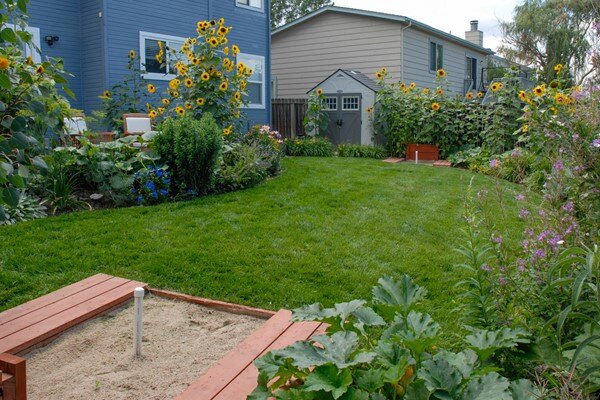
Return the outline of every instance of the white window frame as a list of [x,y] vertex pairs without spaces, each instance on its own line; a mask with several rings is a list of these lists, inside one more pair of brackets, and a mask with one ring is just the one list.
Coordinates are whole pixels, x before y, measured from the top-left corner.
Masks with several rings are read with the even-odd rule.
[[[354,95],[350,96],[343,96],[342,99],[342,111],[360,111],[361,109],[361,97],[357,95]],[[357,104],[357,108],[347,108],[345,103],[344,100],[346,99],[357,99],[356,106]],[[351,103],[354,104],[354,102]]]
[[[325,96],[325,104],[326,106],[325,111],[338,111],[339,106],[338,103],[338,97],[336,96]],[[335,101],[335,108],[330,108],[330,106],[328,102],[328,99],[334,99]]]
[[31,56],[34,63],[41,63],[42,59],[41,54],[41,37],[40,28],[28,26],[24,28],[22,28],[14,24],[5,24],[10,28],[16,31],[24,31],[28,32],[31,36],[31,43],[24,48],[24,52],[25,56]]
[[266,77],[267,73],[265,61],[265,57],[259,55],[244,53],[238,53],[236,60],[239,64],[240,61],[247,65],[249,64],[244,60],[245,57],[259,59],[262,64],[262,82],[256,81],[248,80],[248,83],[261,83],[261,104],[245,104],[242,108],[249,109],[266,109]]
[[[185,43],[186,38],[175,36],[141,31],[139,32],[140,60],[140,69],[145,72],[145,68],[144,64],[146,59],[145,49],[146,51],[145,40],[147,39],[161,41],[167,46],[169,42],[178,42]],[[165,74],[161,73],[149,72],[142,73],[142,78],[149,80],[157,80],[168,81],[173,79],[178,75],[169,73],[169,64],[168,59],[164,59],[167,65],[167,73]],[[166,55],[169,52],[165,52]]]
[[261,4],[261,7],[256,7],[244,4],[239,3],[240,0],[234,0],[237,7],[243,8],[259,12],[264,12],[264,6],[265,0],[260,0]]

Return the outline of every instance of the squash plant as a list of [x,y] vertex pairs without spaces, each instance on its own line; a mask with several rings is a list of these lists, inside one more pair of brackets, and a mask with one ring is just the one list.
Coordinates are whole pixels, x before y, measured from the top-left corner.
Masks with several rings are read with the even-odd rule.
[[373,289],[371,301],[358,300],[337,304],[332,308],[323,308],[319,303],[293,310],[293,321],[316,321],[328,324],[326,334],[314,337],[309,341],[301,341],[283,349],[270,352],[254,362],[259,371],[258,386],[248,398],[254,400],[288,400],[339,399],[343,400],[428,399],[486,399],[535,399],[538,392],[529,380],[510,381],[499,374],[497,369],[489,360],[499,349],[512,349],[529,341],[527,332],[520,329],[503,328],[495,330],[469,328],[471,333],[464,338],[465,349],[457,353],[435,347],[441,327],[427,314],[418,311],[414,308],[426,295],[426,289],[415,284],[410,277],[405,275],[396,280],[390,277],[381,278]]
[[16,207],[20,204],[21,193],[34,169],[47,167],[39,154],[39,143],[31,134],[38,129],[41,122],[47,127],[61,132],[65,108],[56,104],[65,102],[63,97],[57,92],[57,86],[65,93],[73,95],[67,86],[62,61],[53,59],[48,59],[40,63],[35,63],[33,57],[25,55],[23,50],[26,46],[35,47],[31,40],[31,35],[25,30],[26,25],[27,0],[0,0],[0,221],[7,218],[2,205]]

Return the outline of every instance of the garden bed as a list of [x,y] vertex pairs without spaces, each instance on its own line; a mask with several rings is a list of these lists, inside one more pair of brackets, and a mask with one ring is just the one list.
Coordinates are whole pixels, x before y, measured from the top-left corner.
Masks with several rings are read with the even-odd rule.
[[133,355],[133,308],[131,304],[75,328],[52,343],[27,355],[28,383],[29,399],[128,399],[132,398],[155,399],[167,399],[176,396],[213,364],[264,323],[263,319],[224,312],[181,301],[172,300],[150,295],[144,301],[143,357],[137,360]]

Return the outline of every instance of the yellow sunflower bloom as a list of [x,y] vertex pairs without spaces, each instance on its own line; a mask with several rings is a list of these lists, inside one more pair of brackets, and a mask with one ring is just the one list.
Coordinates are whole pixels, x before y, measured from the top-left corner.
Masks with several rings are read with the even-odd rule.
[[193,106],[192,105],[190,102],[186,102],[184,105],[185,108],[189,110],[191,110]]
[[443,69],[438,69],[437,72],[437,77],[442,78],[444,78],[446,75],[446,71]]
[[210,78],[210,74],[206,72],[203,72],[201,75],[202,82],[203,81],[208,81]]
[[431,106],[432,110],[437,111],[440,109],[440,104],[436,102],[433,102]]
[[178,79],[172,79],[169,83],[169,85],[170,89],[175,90],[178,88],[181,83],[182,82]]
[[203,98],[200,98],[196,99],[196,104],[199,106],[203,106],[205,103],[205,99]]
[[316,90],[316,94],[319,96],[321,96],[323,93],[323,89],[319,88]]
[[232,50],[232,54],[235,56],[240,53],[240,48],[236,45],[232,45],[231,50]]
[[163,107],[158,107],[157,110],[159,114],[163,114],[165,110]]
[[170,104],[170,100],[165,98],[164,97],[161,101],[164,106],[168,106]]
[[554,66],[554,70],[556,73],[560,73],[562,71],[563,67],[563,65],[561,64],[557,64]]
[[8,69],[10,65],[10,61],[6,58],[4,57],[0,57],[0,70],[2,70],[4,71]]
[[194,83],[192,79],[188,78],[186,79],[185,80],[185,85],[186,87],[190,88],[192,87]]
[[130,50],[129,54],[129,58],[132,59],[134,59],[136,56],[136,52],[134,50]]
[[366,110],[367,113],[372,113],[374,109],[373,107],[368,107]]
[[180,106],[177,106],[175,110],[178,115],[180,116],[184,116],[186,112],[184,108]]
[[230,126],[228,127],[223,130],[223,134],[226,136],[230,135],[232,132],[232,127]]
[[222,48],[224,49],[222,50],[225,55],[229,55],[230,50],[229,47],[224,47],[226,48]]
[[154,94],[156,90],[155,86],[152,84],[148,84],[147,86],[147,90],[150,94]]
[[416,88],[416,84],[415,82],[411,82],[409,86],[410,87],[408,88],[412,90]]
[[542,96],[545,92],[545,87],[542,86],[538,86],[534,88],[533,92],[537,97]]
[[155,119],[158,115],[157,111],[155,110],[151,110],[148,114],[151,119]]
[[482,98],[484,96],[483,92],[479,91],[477,94],[477,98]]
[[422,94],[426,95],[430,93],[430,89],[429,88],[425,88],[422,90]]
[[239,92],[235,92],[233,96],[234,100],[236,101],[240,101],[241,99],[241,93]]
[[444,94],[444,93],[443,89],[440,88],[436,90],[437,95],[441,95],[440,96]]
[[473,96],[473,92],[469,91],[470,92],[467,92],[465,96],[466,98],[466,99],[470,100],[473,99],[474,95]]
[[107,90],[103,92],[102,97],[105,98],[111,98],[111,94],[110,91]]
[[222,91],[226,91],[228,89],[229,85],[227,81],[223,81],[219,86],[219,90]]
[[45,72],[45,68],[41,65],[37,67],[36,72],[39,74],[43,74]]

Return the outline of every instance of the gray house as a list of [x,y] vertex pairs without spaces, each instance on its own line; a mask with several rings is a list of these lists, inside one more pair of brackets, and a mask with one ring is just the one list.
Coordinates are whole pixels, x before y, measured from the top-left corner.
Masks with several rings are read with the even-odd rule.
[[371,78],[379,68],[386,67],[393,79],[407,83],[414,82],[420,87],[433,87],[437,69],[442,68],[447,72],[449,88],[454,93],[460,94],[480,88],[483,67],[488,56],[495,52],[483,47],[483,32],[479,31],[477,21],[472,21],[470,31],[466,32],[464,39],[447,33],[407,17],[382,13],[332,6],[327,6],[272,31],[272,70],[274,98],[304,98],[313,87],[339,69],[361,72]]

